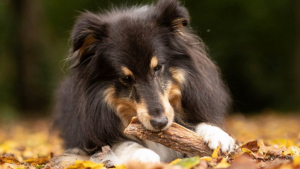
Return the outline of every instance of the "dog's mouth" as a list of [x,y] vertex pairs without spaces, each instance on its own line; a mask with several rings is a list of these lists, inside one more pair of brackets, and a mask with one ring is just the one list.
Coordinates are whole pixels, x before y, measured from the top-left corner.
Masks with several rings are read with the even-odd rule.
[[131,120],[130,124],[142,124],[143,127],[147,130],[149,130],[153,132],[158,132],[163,131],[169,128],[170,126],[168,125],[160,129],[155,128],[146,123],[146,124],[140,121],[137,116],[134,116]]
[[168,129],[171,125],[174,119],[175,113],[173,108],[170,103],[168,99],[168,97],[164,96],[161,95],[159,100],[157,101],[150,102],[148,98],[148,104],[146,101],[142,100],[136,107],[136,114],[138,119],[147,130],[154,131],[162,131]]
[[146,129],[154,132],[158,132],[166,130],[170,127],[173,121],[173,118],[171,118],[171,119],[165,116],[164,117],[156,118],[149,118],[145,119],[145,117],[141,117],[137,116],[139,117],[135,117],[132,119],[136,118]]

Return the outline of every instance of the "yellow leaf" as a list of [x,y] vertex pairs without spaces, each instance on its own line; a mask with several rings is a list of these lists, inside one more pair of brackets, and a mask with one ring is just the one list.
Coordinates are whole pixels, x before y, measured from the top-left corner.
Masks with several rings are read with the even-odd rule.
[[300,148],[296,146],[290,146],[288,149],[283,152],[283,155],[296,155],[296,156],[300,155]]
[[231,165],[227,162],[226,158],[223,158],[220,163],[219,163],[214,167],[217,168],[227,168]]
[[173,161],[169,163],[169,165],[173,165],[179,163],[177,162],[181,161],[181,159],[177,159],[173,160]]
[[95,163],[91,161],[85,161],[77,160],[76,159],[75,164],[68,166],[67,169],[73,169],[78,168],[83,169],[87,168],[92,169],[105,169],[105,168],[103,163]]
[[296,145],[294,144],[296,143],[292,140],[288,139],[272,139],[274,140],[270,140],[266,142],[272,145],[274,144],[279,146],[280,147],[284,147],[288,148],[288,147]]
[[202,160],[210,162],[212,161],[212,157],[206,156],[202,157],[199,159]]
[[241,151],[248,154],[253,155],[253,152],[250,150],[246,148],[241,148]]
[[120,165],[115,165],[115,169],[127,169],[126,165],[122,164]]
[[220,153],[220,147],[219,146],[213,151],[212,156],[212,158],[218,158],[218,157]]
[[50,154],[49,156],[46,157],[32,158],[25,159],[24,162],[29,163],[46,164],[44,163],[47,163],[51,158]]
[[294,157],[293,160],[293,164],[296,168],[296,166],[300,166],[300,156],[298,155]]

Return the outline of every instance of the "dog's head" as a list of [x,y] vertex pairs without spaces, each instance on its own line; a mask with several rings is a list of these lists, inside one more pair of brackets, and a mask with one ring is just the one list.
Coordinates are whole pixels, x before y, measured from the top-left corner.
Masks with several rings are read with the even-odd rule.
[[78,76],[87,84],[86,92],[96,92],[100,93],[94,99],[98,99],[102,100],[117,113],[125,126],[129,124],[131,117],[136,116],[147,129],[155,131],[163,130],[169,127],[175,118],[175,111],[180,113],[181,109],[181,89],[185,82],[186,69],[181,62],[187,62],[191,61],[185,55],[185,51],[180,44],[184,43],[185,32],[188,31],[189,16],[187,11],[184,7],[180,6],[176,0],[161,0],[157,4],[153,5],[138,7],[100,14],[84,13],[79,17],[74,27],[72,34],[73,55],[77,61],[73,66],[77,71]]

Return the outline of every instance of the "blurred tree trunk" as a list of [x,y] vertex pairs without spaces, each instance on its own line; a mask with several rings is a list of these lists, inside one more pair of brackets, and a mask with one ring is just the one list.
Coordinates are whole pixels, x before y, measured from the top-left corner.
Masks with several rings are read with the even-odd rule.
[[296,96],[298,107],[299,109],[300,107],[300,0],[295,0],[295,9],[294,7],[295,13],[295,19],[296,17],[295,24],[295,60],[294,65],[295,71],[295,75],[296,85],[295,83],[296,89]]
[[40,66],[39,61],[41,57],[41,40],[40,36],[41,20],[41,9],[40,0],[12,0],[11,3],[13,11],[15,18],[14,28],[12,37],[14,38],[13,54],[15,59],[16,67],[16,89],[17,105],[20,109],[22,113],[28,113],[35,112],[39,110],[45,105],[44,100],[43,88],[40,81],[41,72],[39,69]]

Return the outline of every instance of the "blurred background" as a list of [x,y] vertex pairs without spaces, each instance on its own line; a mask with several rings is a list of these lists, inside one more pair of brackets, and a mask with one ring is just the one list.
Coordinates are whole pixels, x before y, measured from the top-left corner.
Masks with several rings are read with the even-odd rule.
[[[194,29],[207,45],[212,59],[218,64],[231,91],[235,102],[233,112],[252,113],[258,113],[263,111],[290,112],[299,112],[300,103],[300,0],[253,0],[249,1],[233,0],[220,1],[202,0],[185,0],[181,2],[190,10],[191,24]],[[32,116],[39,115],[49,115],[55,101],[54,92],[68,71],[63,61],[68,55],[70,44],[69,36],[76,17],[81,12],[87,10],[95,12],[122,4],[130,5],[153,2],[145,0],[126,1],[122,0],[83,0],[79,1],[67,0],[0,0],[0,120],[10,119],[20,115]]]

